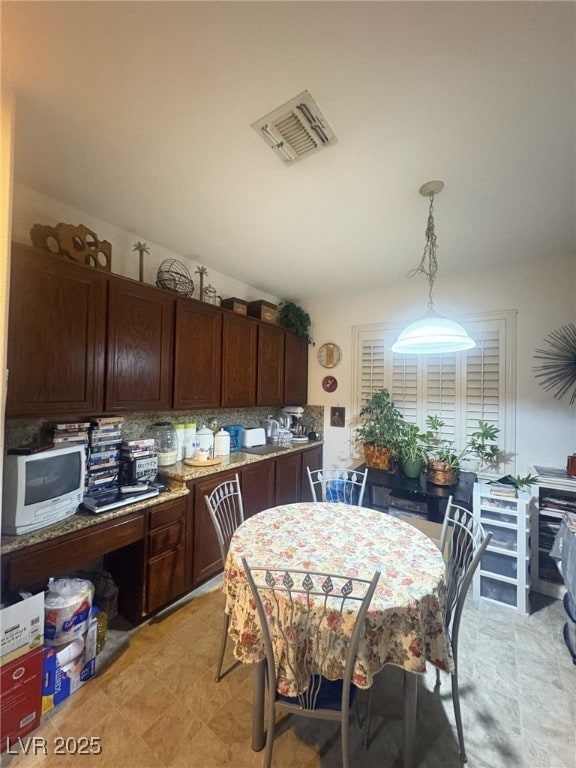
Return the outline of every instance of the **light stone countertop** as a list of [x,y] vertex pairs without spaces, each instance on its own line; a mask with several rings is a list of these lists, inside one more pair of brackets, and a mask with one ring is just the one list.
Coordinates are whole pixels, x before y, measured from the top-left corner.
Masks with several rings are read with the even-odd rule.
[[185,483],[192,480],[196,480],[216,473],[232,470],[236,470],[242,467],[268,459],[303,451],[311,447],[323,445],[323,441],[309,441],[305,443],[297,443],[287,447],[273,446],[267,446],[268,453],[262,454],[250,454],[241,450],[220,458],[220,464],[203,467],[196,467],[188,465],[184,462],[179,462],[168,467],[160,467],[158,473],[160,478],[171,482]]
[[179,462],[169,467],[160,467],[158,473],[158,478],[167,484],[170,490],[155,497],[106,512],[94,514],[85,510],[80,510],[75,514],[52,525],[28,533],[17,535],[1,535],[0,540],[0,556],[57,538],[114,519],[129,515],[137,511],[187,495],[189,491],[186,487],[186,482],[229,470],[235,470],[245,466],[282,455],[298,452],[314,446],[323,445],[323,441],[310,441],[283,448],[279,447],[263,455],[246,453],[242,451],[232,452],[230,456],[222,457],[220,464],[197,468],[187,465],[183,462]]

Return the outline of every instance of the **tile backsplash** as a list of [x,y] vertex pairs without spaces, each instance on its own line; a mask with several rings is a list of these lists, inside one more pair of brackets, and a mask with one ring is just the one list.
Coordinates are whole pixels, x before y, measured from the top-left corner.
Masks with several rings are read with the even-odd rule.
[[[232,424],[240,424],[244,426],[260,426],[260,422],[270,415],[276,418],[283,413],[280,408],[259,407],[255,408],[225,409],[217,408],[206,410],[151,412],[141,412],[121,414],[124,418],[123,435],[125,439],[136,439],[144,436],[150,426],[158,421],[170,421],[174,424],[185,422],[195,422],[199,428],[203,423],[208,424],[214,417],[220,426]],[[5,426],[5,448],[11,448],[28,443],[40,437],[43,426],[47,421],[56,421],[55,417],[37,419],[7,419]],[[306,426],[308,431],[318,431],[322,434],[324,419],[324,406],[305,406],[302,421]],[[70,417],[66,416],[58,419],[68,421],[79,421],[82,417]],[[97,414],[86,414],[87,417]]]

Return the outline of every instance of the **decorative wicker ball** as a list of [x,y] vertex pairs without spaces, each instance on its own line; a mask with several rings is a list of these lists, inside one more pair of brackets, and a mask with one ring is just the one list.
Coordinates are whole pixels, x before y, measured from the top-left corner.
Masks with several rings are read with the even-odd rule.
[[194,289],[194,284],[189,271],[185,265],[175,259],[166,259],[160,264],[157,274],[156,285],[179,294],[186,296],[192,296]]

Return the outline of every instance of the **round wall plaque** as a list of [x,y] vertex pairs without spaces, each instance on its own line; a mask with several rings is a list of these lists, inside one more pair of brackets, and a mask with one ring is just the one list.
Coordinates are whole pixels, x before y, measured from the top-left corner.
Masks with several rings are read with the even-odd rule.
[[337,379],[333,376],[325,376],[322,381],[322,385],[323,389],[327,392],[334,392],[337,388],[338,384]]
[[342,355],[340,347],[333,343],[325,343],[318,349],[318,360],[321,365],[326,368],[334,368],[340,363]]

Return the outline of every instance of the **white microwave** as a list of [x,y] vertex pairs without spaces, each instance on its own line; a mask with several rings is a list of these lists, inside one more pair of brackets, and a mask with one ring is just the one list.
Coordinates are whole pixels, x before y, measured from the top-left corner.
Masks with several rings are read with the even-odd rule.
[[57,448],[26,455],[6,455],[4,463],[2,506],[2,534],[23,534],[52,524],[74,514],[83,500],[86,462],[86,450],[84,444],[69,447]]

